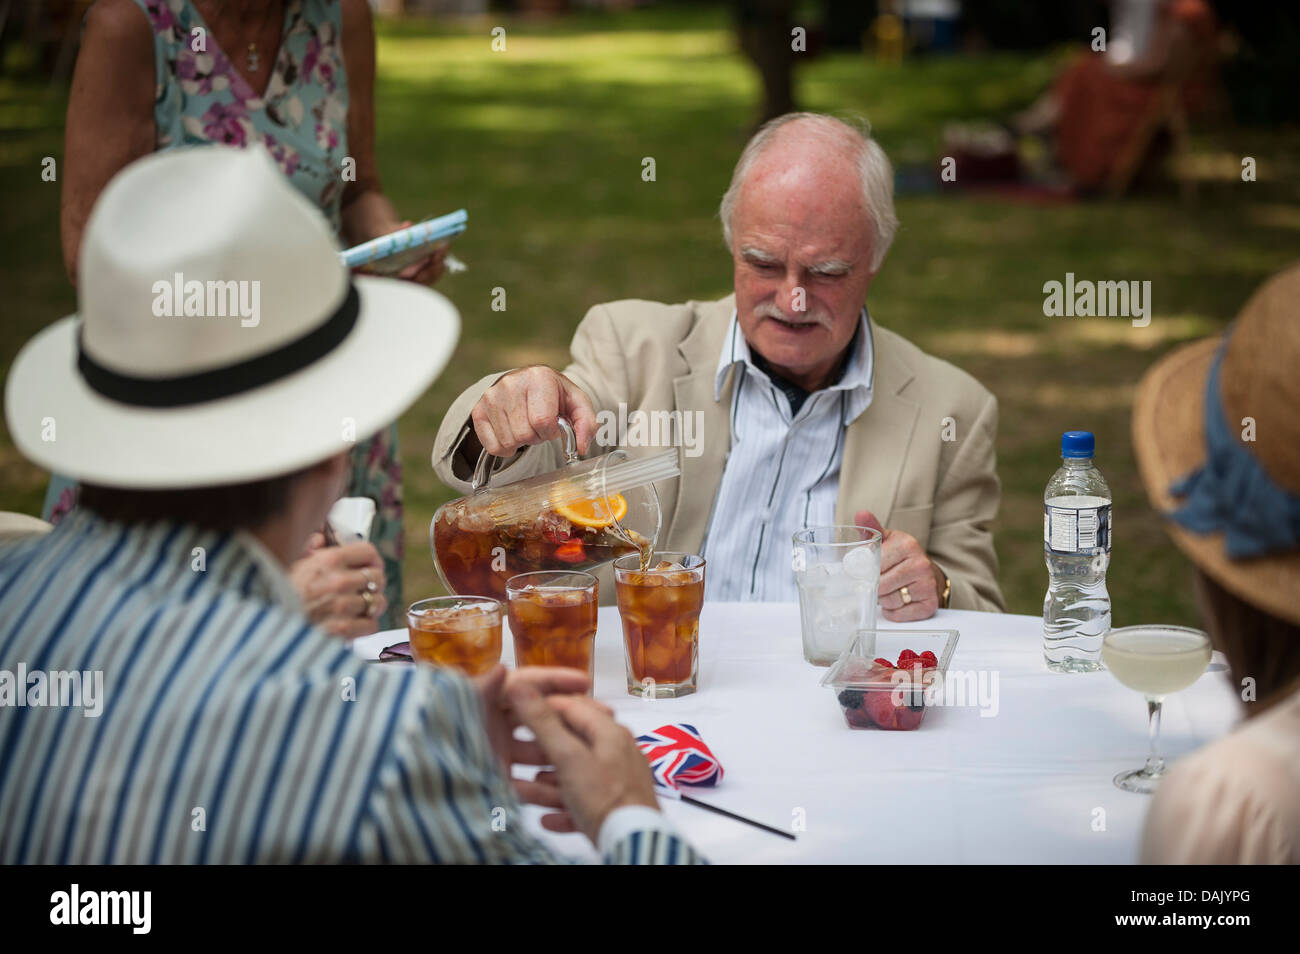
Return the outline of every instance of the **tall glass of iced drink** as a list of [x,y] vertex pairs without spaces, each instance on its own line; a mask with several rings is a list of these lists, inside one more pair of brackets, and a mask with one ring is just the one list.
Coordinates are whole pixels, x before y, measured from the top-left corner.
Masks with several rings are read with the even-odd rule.
[[614,562],[617,601],[623,628],[628,690],[630,694],[653,698],[685,696],[696,691],[698,679],[698,639],[699,617],[704,601],[705,560],[697,555],[656,551],[651,554],[625,556]]
[[597,624],[598,580],[589,573],[570,571],[539,571],[512,576],[506,583],[508,615],[515,646],[516,666],[541,665],[575,668],[593,676],[593,649]]

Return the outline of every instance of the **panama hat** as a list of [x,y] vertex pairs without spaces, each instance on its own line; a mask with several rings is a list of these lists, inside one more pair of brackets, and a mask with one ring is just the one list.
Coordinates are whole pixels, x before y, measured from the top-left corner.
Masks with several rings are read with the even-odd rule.
[[205,146],[154,153],[126,167],[105,187],[88,220],[79,259],[79,313],[48,326],[24,346],[9,373],[5,395],[7,424],[18,449],[36,464],[84,482],[119,488],[183,488],[247,482],[292,472],[349,449],[395,419],[422,394],[445,365],[459,336],[459,314],[447,299],[427,288],[396,280],[349,276],[326,218],[281,175],[264,149]]
[[1248,301],[1225,337],[1202,340],[1176,349],[1149,369],[1139,385],[1133,412],[1133,439],[1140,473],[1153,506],[1171,518],[1169,530],[1175,543],[1208,575],[1239,598],[1283,620],[1300,624],[1300,265],[1294,265],[1266,282]]

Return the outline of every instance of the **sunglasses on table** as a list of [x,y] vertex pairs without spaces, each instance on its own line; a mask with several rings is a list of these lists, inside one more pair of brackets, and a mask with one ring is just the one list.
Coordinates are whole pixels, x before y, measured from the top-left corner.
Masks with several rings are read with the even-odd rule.
[[404,641],[384,648],[379,655],[377,662],[412,661],[412,658],[409,641]]

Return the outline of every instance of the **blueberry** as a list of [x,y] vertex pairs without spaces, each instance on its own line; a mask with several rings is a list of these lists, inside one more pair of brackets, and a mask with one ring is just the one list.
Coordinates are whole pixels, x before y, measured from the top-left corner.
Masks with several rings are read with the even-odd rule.
[[840,692],[837,698],[842,707],[846,709],[854,709],[859,708],[863,700],[863,695],[862,691],[848,690],[847,689]]

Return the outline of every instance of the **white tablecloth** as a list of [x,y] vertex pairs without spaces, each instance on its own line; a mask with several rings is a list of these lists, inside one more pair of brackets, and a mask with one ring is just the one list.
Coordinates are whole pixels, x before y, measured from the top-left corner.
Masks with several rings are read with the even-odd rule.
[[[1120,791],[1110,781],[1117,772],[1142,765],[1147,751],[1145,701],[1107,673],[1057,674],[1046,671],[1041,652],[1041,618],[948,610],[921,624],[881,624],[889,629],[926,628],[958,629],[961,636],[950,668],[984,675],[986,689],[997,679],[996,706],[932,708],[917,731],[850,730],[830,690],[817,685],[825,670],[804,663],[795,604],[708,603],[701,618],[700,689],[690,697],[649,701],[627,696],[617,609],[602,607],[596,644],[595,696],[614,707],[619,720],[635,733],[670,722],[693,723],[721,762],[726,776],[718,787],[692,792],[713,803],[798,834],[793,842],[683,803],[664,802],[664,811],[699,850],[715,862],[964,863],[1126,863],[1134,861],[1149,797]],[[1217,652],[1209,670],[1194,686],[1165,700],[1161,750],[1170,760],[1226,733],[1238,718],[1236,701]],[[540,810],[528,809],[528,821],[558,851],[592,859],[596,855],[581,835],[553,835],[535,826]],[[406,638],[402,630],[357,640],[356,651],[373,658],[381,647]],[[507,627],[503,660],[513,663],[513,649]]]

